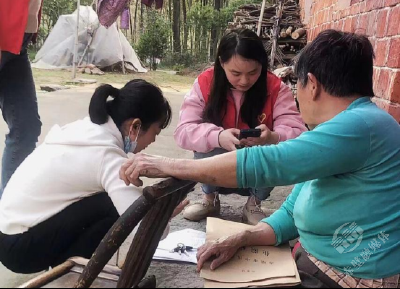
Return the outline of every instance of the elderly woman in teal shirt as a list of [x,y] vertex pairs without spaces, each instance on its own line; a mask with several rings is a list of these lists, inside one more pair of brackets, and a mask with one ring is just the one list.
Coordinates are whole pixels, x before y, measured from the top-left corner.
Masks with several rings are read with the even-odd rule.
[[298,100],[302,117],[311,130],[294,139],[267,147],[248,148],[213,158],[201,160],[177,160],[145,155],[138,155],[126,163],[121,169],[121,177],[127,183],[141,184],[140,176],[155,177],[172,176],[183,179],[192,180],[224,187],[259,188],[297,184],[281,208],[272,215],[253,228],[214,243],[209,243],[198,250],[199,270],[207,260],[214,258],[210,269],[215,269],[232,258],[240,247],[258,245],[279,245],[300,236],[296,261],[300,270],[315,272],[315,268],[330,272],[316,277],[309,272],[301,274],[303,281],[309,277],[317,278],[320,286],[348,286],[350,281],[368,287],[379,285],[398,288],[400,262],[400,126],[390,115],[376,106],[371,100],[373,94],[373,64],[374,52],[371,44],[365,36],[331,30],[323,32],[305,48],[296,66],[298,78]]

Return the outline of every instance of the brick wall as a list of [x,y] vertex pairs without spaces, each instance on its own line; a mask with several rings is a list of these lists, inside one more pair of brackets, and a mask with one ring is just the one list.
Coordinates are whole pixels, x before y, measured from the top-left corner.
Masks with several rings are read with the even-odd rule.
[[394,116],[400,124],[400,0],[301,0],[303,22],[306,23],[308,30],[308,40],[311,41],[322,31],[331,28],[344,31],[365,34],[368,36],[375,49],[376,57],[374,65],[374,89],[376,96],[374,100],[379,106],[387,111]]

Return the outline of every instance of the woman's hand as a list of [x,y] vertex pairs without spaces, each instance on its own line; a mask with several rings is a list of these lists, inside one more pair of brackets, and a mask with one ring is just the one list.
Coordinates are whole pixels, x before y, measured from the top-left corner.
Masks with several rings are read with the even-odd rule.
[[171,160],[163,157],[155,156],[144,154],[137,154],[129,158],[120,170],[120,178],[124,181],[126,185],[132,184],[138,187],[142,187],[143,183],[140,179],[141,176],[152,178],[165,178],[169,176],[162,170],[172,162]]
[[247,147],[259,146],[263,146],[268,144],[272,144],[272,133],[270,129],[265,125],[264,124],[260,126],[255,129],[261,129],[261,136],[258,138],[252,138],[242,139],[240,142],[241,145]]
[[213,258],[214,258],[209,269],[214,270],[222,265],[232,259],[239,249],[244,246],[244,242],[242,240],[241,234],[239,234],[232,236],[212,242],[207,243],[198,249],[197,255],[198,263],[197,271],[200,272],[204,265],[204,263]]
[[235,151],[236,149],[236,145],[240,145],[240,141],[238,139],[239,133],[240,135],[240,130],[238,129],[229,129],[222,131],[219,136],[219,143],[222,148],[228,151]]

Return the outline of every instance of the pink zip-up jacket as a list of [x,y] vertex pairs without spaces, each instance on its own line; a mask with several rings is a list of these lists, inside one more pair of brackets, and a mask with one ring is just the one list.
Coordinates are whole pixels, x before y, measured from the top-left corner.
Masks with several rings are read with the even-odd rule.
[[[198,79],[196,79],[193,88],[185,97],[180,113],[180,119],[174,135],[175,140],[179,147],[184,149],[203,153],[207,153],[217,148],[220,148],[219,139],[219,135],[225,129],[210,123],[204,123],[202,118],[206,104],[199,85]],[[289,87],[282,83],[280,89],[273,111],[273,131],[279,134],[281,142],[298,137],[303,132],[307,130],[298,110],[292,92]],[[232,96],[234,99],[237,111],[239,111],[244,101],[244,93],[232,89]]]

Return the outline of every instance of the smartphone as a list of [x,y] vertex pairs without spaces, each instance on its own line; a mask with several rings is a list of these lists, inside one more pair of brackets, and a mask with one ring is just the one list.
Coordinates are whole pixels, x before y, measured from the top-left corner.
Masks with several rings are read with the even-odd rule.
[[257,138],[261,137],[261,133],[262,133],[261,129],[245,129],[240,131],[239,140],[243,139],[252,138]]

